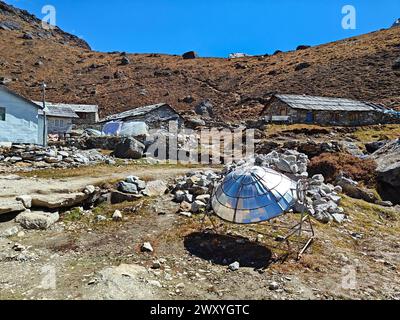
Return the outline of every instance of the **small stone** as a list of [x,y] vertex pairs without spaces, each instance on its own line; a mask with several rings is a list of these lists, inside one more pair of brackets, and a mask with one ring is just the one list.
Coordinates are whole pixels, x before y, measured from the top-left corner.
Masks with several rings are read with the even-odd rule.
[[107,220],[107,218],[105,216],[101,215],[97,215],[95,219],[97,223],[98,222],[99,224],[99,222],[103,222]]
[[161,262],[159,261],[154,261],[151,268],[154,269],[160,269],[161,267]]
[[191,211],[194,213],[199,213],[203,210],[205,210],[207,205],[204,202],[197,200],[194,202],[193,203],[191,207]]
[[23,245],[16,243],[12,248],[14,251],[19,252],[25,251],[26,249]]
[[142,244],[141,251],[144,252],[154,252],[154,250],[151,244],[152,243],[146,242]]
[[240,268],[240,264],[239,262],[235,262],[231,264],[230,264],[228,268],[229,270],[234,271],[238,271]]
[[94,193],[96,189],[93,185],[89,185],[85,187],[84,192],[85,194],[90,195]]
[[196,197],[196,200],[200,201],[206,204],[208,203],[211,197],[209,194],[204,194],[206,195],[201,195]]
[[192,205],[189,203],[185,201],[181,203],[180,207],[180,211],[183,212],[190,212],[192,208]]
[[183,191],[179,190],[175,193],[174,198],[174,200],[178,203],[182,203],[185,199],[186,193]]
[[192,213],[188,212],[180,212],[179,214],[182,216],[189,218],[192,216]]
[[113,221],[122,221],[123,217],[123,216],[120,210],[115,210],[115,211],[112,217]]
[[279,285],[278,283],[274,281],[275,282],[271,282],[269,285],[269,290],[274,291],[278,290],[279,289]]
[[155,287],[162,288],[162,286],[160,282],[156,280],[150,280],[146,281],[149,282],[147,283]]

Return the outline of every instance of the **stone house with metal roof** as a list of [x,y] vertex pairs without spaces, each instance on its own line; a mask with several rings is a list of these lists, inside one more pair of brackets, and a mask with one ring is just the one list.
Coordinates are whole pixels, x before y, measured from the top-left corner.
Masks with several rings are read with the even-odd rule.
[[[66,106],[61,107],[57,107],[53,105],[46,105],[46,109],[47,127],[48,134],[56,134],[60,136],[64,136],[67,134],[71,133],[74,126],[73,122],[75,119],[79,119],[79,117],[70,107]],[[40,113],[43,114],[42,110]]]
[[268,123],[276,117],[287,117],[288,122],[295,123],[302,123],[326,125],[349,126],[369,125],[383,123],[387,120],[385,114],[387,110],[384,106],[373,103],[340,98],[321,97],[301,95],[296,95],[278,94],[273,96],[263,110],[261,115]]
[[150,129],[154,129],[163,128],[167,129],[170,122],[177,122],[178,127],[182,127],[184,123],[184,118],[175,110],[169,105],[164,103],[152,105],[137,108],[120,113],[109,116],[99,121],[102,123],[113,122],[127,122],[131,121],[140,122],[145,122]]
[[[88,126],[96,124],[99,120],[99,107],[96,105],[72,104],[58,103],[46,102],[46,107],[53,109],[70,109],[76,114],[72,119],[72,123],[77,126]],[[34,102],[40,104],[43,102]]]

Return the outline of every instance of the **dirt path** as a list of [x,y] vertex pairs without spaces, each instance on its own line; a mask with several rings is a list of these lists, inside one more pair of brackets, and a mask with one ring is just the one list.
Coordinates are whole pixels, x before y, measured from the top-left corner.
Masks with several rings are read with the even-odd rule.
[[86,176],[78,176],[66,178],[51,179],[43,178],[27,178],[16,175],[0,176],[0,201],[13,201],[17,196],[24,195],[51,195],[55,197],[65,194],[83,190],[87,185],[96,185],[101,183],[125,178],[130,175],[134,175],[147,180],[167,180],[179,175],[181,175],[191,170],[190,168],[165,168],[161,168],[146,166],[141,167],[136,167],[118,168],[118,171],[113,171],[113,167],[105,167],[101,170],[97,170],[93,169],[93,174]]

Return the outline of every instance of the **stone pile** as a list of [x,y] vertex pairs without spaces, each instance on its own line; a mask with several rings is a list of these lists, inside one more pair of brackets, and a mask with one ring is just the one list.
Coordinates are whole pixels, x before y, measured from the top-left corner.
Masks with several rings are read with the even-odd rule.
[[125,180],[118,183],[117,186],[117,190],[111,190],[110,196],[110,200],[112,204],[116,204],[128,201],[130,202],[141,198],[145,196],[147,197],[162,196],[167,191],[168,187],[166,183],[162,180],[158,180],[146,182],[135,176],[128,176]]
[[307,155],[294,150],[286,150],[285,152],[281,153],[274,151],[266,155],[259,155],[227,165],[224,169],[223,174],[226,174],[239,167],[245,165],[254,165],[263,167],[267,167],[283,173],[293,178],[299,179],[308,177],[307,168],[310,161]]
[[203,212],[208,209],[212,191],[215,183],[221,179],[221,176],[211,171],[199,171],[188,173],[186,176],[178,178],[172,188],[172,193],[174,196],[174,201],[180,204],[179,214],[189,217],[193,214],[197,214]]
[[307,178],[309,182],[309,187],[306,193],[306,208],[299,203],[295,206],[294,211],[299,212],[306,211],[319,221],[324,223],[328,223],[334,221],[341,223],[346,220],[346,216],[342,207],[340,207],[342,187],[326,183],[323,175],[316,175],[309,179],[307,169],[309,162],[308,156],[293,150],[287,150],[281,153],[274,151],[266,155],[260,155],[226,165],[219,175],[211,171],[203,172],[192,172],[184,177],[177,179],[175,184],[171,187],[171,191],[174,196],[174,201],[180,204],[179,214],[190,217],[193,214],[200,213],[210,209],[210,200],[214,186],[228,174],[234,170],[242,166],[249,166],[253,165],[271,168],[288,176],[296,181]]
[[80,150],[74,147],[47,147],[49,148],[33,145],[14,145],[9,148],[0,149],[0,165],[11,166],[18,166],[18,164],[24,164],[29,167],[30,166],[36,168],[47,168],[51,167],[60,168],[94,164],[103,162],[105,163],[112,164],[116,162],[110,157],[106,156],[95,150]]
[[[346,219],[346,215],[344,213],[344,209],[340,207],[341,199],[340,193],[342,193],[342,187],[330,184],[326,184],[323,175],[319,174],[314,176],[310,180],[310,185],[306,193],[306,200],[307,206],[306,211],[319,221],[324,223],[328,223],[334,221],[341,224]],[[302,207],[298,205],[294,208],[298,211],[302,211]]]

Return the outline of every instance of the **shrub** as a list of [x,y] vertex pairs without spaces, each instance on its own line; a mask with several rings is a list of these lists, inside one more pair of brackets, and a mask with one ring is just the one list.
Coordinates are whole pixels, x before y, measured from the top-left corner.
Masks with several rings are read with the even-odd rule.
[[324,153],[319,156],[312,159],[309,168],[310,175],[323,174],[327,182],[334,182],[341,171],[348,177],[369,187],[374,187],[376,184],[376,172],[377,164],[372,160],[363,159],[344,153]]

